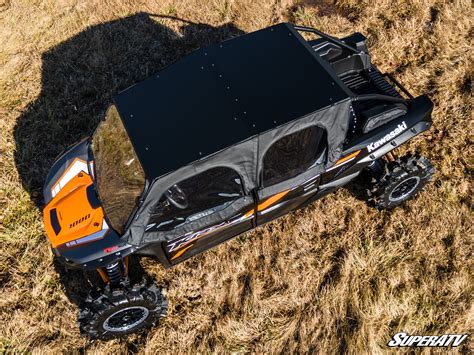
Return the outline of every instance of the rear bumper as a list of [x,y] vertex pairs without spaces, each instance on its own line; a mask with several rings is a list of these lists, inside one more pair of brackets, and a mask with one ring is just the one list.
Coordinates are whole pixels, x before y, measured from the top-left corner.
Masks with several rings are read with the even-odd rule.
[[[430,128],[432,124],[431,116],[433,108],[433,103],[426,95],[422,95],[408,101],[408,110],[406,115],[393,120],[384,125],[374,129],[370,133],[352,140],[346,144],[347,149],[342,153],[345,155],[357,150],[365,150],[368,155],[363,159],[368,161],[375,160],[386,154],[390,151],[403,144],[414,137]],[[388,134],[399,127],[404,127],[403,131],[392,138],[386,139]],[[374,150],[374,142],[381,142],[382,140],[384,144],[378,144]]]

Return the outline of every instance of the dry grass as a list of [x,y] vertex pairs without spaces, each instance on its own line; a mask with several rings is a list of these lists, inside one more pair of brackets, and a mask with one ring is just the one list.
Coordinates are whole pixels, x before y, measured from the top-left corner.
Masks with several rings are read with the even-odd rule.
[[[390,0],[361,3],[355,0],[330,1],[178,0],[151,1],[0,0],[0,243],[0,352],[31,351],[67,352],[84,350],[104,352],[131,351],[166,352],[304,352],[308,351],[366,353],[384,352],[386,343],[396,331],[426,334],[472,332],[474,320],[473,289],[472,147],[471,46],[473,12],[469,1],[403,1],[396,4]],[[103,114],[112,94],[142,79],[159,68],[197,47],[285,20],[316,27],[335,35],[346,35],[356,30],[368,35],[374,61],[383,71],[392,71],[415,94],[428,93],[435,102],[434,129],[409,143],[405,149],[420,149],[437,167],[435,182],[419,198],[390,213],[377,213],[344,190],[167,271],[149,260],[143,264],[158,283],[167,287],[171,313],[158,328],[127,340],[90,343],[80,336],[75,322],[77,307],[68,297],[54,265],[36,204],[41,184],[54,157],[63,147],[91,131]],[[139,11],[184,18],[193,24],[170,18],[136,15]],[[471,339],[460,351],[473,351]],[[74,284],[75,272],[62,280]]]

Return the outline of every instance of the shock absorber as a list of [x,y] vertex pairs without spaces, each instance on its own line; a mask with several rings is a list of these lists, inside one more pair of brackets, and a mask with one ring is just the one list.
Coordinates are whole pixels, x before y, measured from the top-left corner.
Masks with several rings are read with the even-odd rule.
[[103,268],[97,270],[104,281],[108,283],[113,286],[120,284],[124,280],[127,275],[127,267],[128,265],[127,260],[119,260],[107,265]]
[[397,158],[396,154],[392,151],[388,152],[385,156],[387,161],[392,162],[396,160]]
[[119,284],[122,279],[123,276],[122,271],[121,262],[118,261],[111,264],[105,266],[105,271],[111,285],[115,285]]

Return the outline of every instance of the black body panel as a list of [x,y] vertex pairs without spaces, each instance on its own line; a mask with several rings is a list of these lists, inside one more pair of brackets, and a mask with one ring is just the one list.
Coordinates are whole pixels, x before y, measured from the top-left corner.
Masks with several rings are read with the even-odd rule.
[[148,179],[153,179],[258,134],[340,101],[348,98],[349,93],[330,68],[289,24],[280,24],[252,33],[194,52],[146,80],[120,93],[114,99]]
[[[179,254],[170,252],[166,253],[171,265],[177,264],[193,256],[210,249],[249,230],[253,227],[251,219],[247,219],[233,223],[238,217],[222,224],[222,225],[227,224],[222,229],[218,228],[214,231],[206,233],[204,237],[197,239],[195,243],[190,247],[189,252],[187,249],[183,254]],[[162,243],[164,250],[169,250],[169,244]]]
[[[410,128],[421,121],[431,122],[431,115],[433,108],[433,102],[425,95],[421,95],[410,101],[408,110],[405,116],[399,117],[388,123],[371,131],[367,134],[349,140],[345,146],[344,155],[352,151],[365,148],[370,142],[381,138],[389,132],[392,126],[396,126],[404,121],[407,123],[408,128]],[[414,132],[418,134],[420,132]]]
[[89,270],[93,270],[104,266],[129,255],[134,251],[133,247],[121,239],[117,233],[111,229],[102,239],[89,243],[72,247],[67,247],[63,244],[57,248],[53,248],[53,252],[66,267],[70,268],[83,268]]
[[87,161],[89,157],[88,146],[88,139],[83,139],[67,148],[57,157],[46,178],[45,183],[43,189],[43,203],[46,204],[53,198],[51,190],[52,187],[67,168],[75,159],[82,159],[83,161]]
[[191,257],[207,250],[255,227],[255,213],[247,213],[252,206],[249,206],[242,209],[235,217],[204,229],[166,242],[156,242],[142,245],[135,251],[136,255],[155,257],[166,267],[170,267],[186,260]]

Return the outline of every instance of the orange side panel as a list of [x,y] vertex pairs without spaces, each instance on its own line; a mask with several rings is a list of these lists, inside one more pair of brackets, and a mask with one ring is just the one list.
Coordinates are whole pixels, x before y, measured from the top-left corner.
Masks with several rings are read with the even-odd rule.
[[[46,232],[53,247],[56,247],[67,242],[92,234],[101,230],[104,217],[102,208],[93,209],[90,204],[87,198],[87,187],[93,183],[91,178],[88,174],[81,172],[69,181],[46,206],[43,211]],[[57,236],[52,226],[50,211],[56,208],[56,213],[59,224],[61,228]]]

